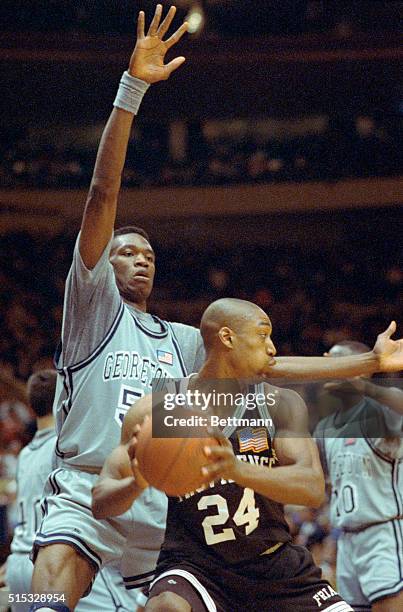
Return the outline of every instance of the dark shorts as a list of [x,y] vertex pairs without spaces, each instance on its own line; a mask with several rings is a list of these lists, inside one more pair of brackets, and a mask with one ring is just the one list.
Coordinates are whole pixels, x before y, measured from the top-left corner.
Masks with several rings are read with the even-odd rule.
[[193,612],[275,612],[354,612],[352,608],[334,591],[327,581],[321,580],[321,571],[313,562],[311,554],[303,547],[286,544],[272,555],[262,555],[249,561],[231,565],[215,559],[210,556],[199,559],[170,561],[166,559],[158,565],[156,578],[151,585],[149,597],[154,597],[163,592],[169,591],[179,595],[189,602]]

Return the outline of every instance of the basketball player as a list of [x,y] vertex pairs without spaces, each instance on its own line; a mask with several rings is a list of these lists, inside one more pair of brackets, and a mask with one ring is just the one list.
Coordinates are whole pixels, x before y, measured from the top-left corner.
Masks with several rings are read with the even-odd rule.
[[[19,522],[16,527],[11,545],[11,553],[6,562],[6,575],[5,582],[15,601],[11,606],[12,612],[28,612],[30,604],[17,601],[30,592],[33,565],[29,557],[36,532],[41,519],[40,503],[44,485],[49,475],[55,468],[55,455],[54,450],[56,439],[52,409],[57,377],[55,370],[42,370],[33,374],[28,381],[26,397],[36,417],[37,431],[33,439],[21,452],[18,459],[17,482],[17,503],[19,514]],[[91,594],[91,606],[86,599],[81,600],[75,608],[76,612],[87,612],[98,610],[112,611],[117,610],[131,612],[133,608],[131,600],[127,594],[118,570],[108,566],[97,575]]]
[[[314,565],[308,550],[293,545],[285,519],[282,504],[289,503],[318,506],[324,498],[324,480],[317,451],[307,429],[307,412],[304,402],[294,391],[276,388],[279,397],[269,413],[267,405],[255,407],[253,412],[243,406],[233,414],[240,418],[273,418],[276,435],[271,428],[259,433],[264,442],[259,448],[243,447],[247,432],[236,427],[225,427],[219,445],[205,450],[210,463],[203,470],[211,484],[179,498],[169,497],[166,536],[161,551],[146,610],[166,612],[197,612],[201,611],[240,612],[246,610],[307,611],[320,609],[335,612],[352,610],[321,576],[321,570]],[[201,330],[206,351],[206,360],[199,373],[191,378],[188,388],[197,389],[212,379],[259,379],[262,393],[275,389],[262,382],[270,375],[275,363],[275,349],[271,339],[271,323],[266,314],[256,305],[241,300],[221,299],[209,306],[202,317]],[[108,458],[93,492],[93,509],[98,516],[117,515],[130,506],[146,483],[138,471],[135,461],[136,436],[143,420],[151,410],[151,397],[147,396],[136,403],[126,416],[120,445]]]
[[[338,398],[340,409],[318,423],[315,435],[319,447],[323,465],[332,486],[331,507],[331,522],[341,533],[337,545],[337,584],[341,594],[357,612],[372,610],[376,612],[397,612],[403,610],[403,475],[402,471],[403,447],[403,391],[395,387],[385,387],[374,384],[366,378],[359,377],[343,382],[326,384],[327,390]],[[341,342],[331,348],[328,355],[335,358],[367,351],[367,346],[357,342]]]
[[[56,363],[59,375],[55,400],[58,438],[56,446],[60,468],[48,479],[46,512],[34,545],[35,566],[32,587],[34,593],[64,593],[67,599],[63,608],[53,603],[46,608],[64,612],[73,609],[80,597],[89,590],[94,576],[102,565],[120,557],[127,538],[129,547],[124,556],[126,566],[122,570],[128,587],[140,587],[150,581],[164,532],[166,501],[164,496],[149,487],[126,515],[112,521],[96,521],[91,512],[91,489],[106,457],[119,441],[122,418],[135,400],[150,391],[152,378],[180,377],[199,369],[202,362],[203,350],[199,331],[191,327],[162,321],[146,312],[146,303],[152,289],[155,267],[155,255],[147,235],[142,229],[132,226],[113,233],[122,171],[134,116],[149,85],[165,79],[185,61],[180,56],[164,64],[165,53],[181,38],[187,28],[186,22],[164,42],[176,9],[172,6],[162,22],[162,6],[158,4],[148,32],[144,33],[145,13],[139,13],[136,45],[127,70],[123,75],[111,115],[102,136],[81,227],[66,285],[61,346]],[[340,359],[336,371],[325,358],[280,358],[274,376],[349,376],[398,367],[399,361],[396,352],[384,351],[380,341],[369,354]],[[134,520],[136,529],[130,527]]]

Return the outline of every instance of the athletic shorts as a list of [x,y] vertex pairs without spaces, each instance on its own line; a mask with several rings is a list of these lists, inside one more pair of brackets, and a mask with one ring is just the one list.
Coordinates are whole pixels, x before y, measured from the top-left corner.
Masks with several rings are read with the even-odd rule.
[[224,561],[201,555],[197,558],[169,563],[168,552],[157,568],[157,576],[150,586],[149,599],[169,590],[179,595],[189,602],[193,612],[246,612],[291,612],[353,612],[352,608],[338,595],[328,582],[321,579],[321,570],[314,565],[311,555],[305,548],[284,543],[276,552],[233,565],[225,564]]
[[45,486],[42,503],[43,519],[34,541],[32,558],[35,559],[38,549],[51,544],[62,543],[70,545],[92,565],[96,572],[107,563],[122,563],[122,573],[127,579],[127,586],[136,589],[144,585],[144,574],[149,575],[148,583],[152,578],[165,530],[166,511],[167,503],[165,495],[154,489],[146,489],[129,511],[117,517],[104,520],[95,520],[91,508],[91,490],[97,479],[97,475],[61,467],[51,473]]
[[397,519],[382,524],[370,527],[358,533],[344,533],[339,537],[337,547],[337,586],[343,597],[359,612],[371,609],[371,604],[381,599],[397,594],[403,590],[403,519]]
[[[90,595],[80,600],[75,609],[75,612],[111,612],[118,610],[121,612],[132,612],[136,610],[135,598],[130,596],[124,587],[122,578],[118,570],[109,566],[102,569],[97,575],[92,588]],[[30,593],[31,582],[33,570],[33,566],[28,554],[23,554],[13,553],[7,558],[6,573],[6,582],[10,593],[17,594]],[[28,612],[30,607],[30,603],[16,603],[11,606],[12,612]]]

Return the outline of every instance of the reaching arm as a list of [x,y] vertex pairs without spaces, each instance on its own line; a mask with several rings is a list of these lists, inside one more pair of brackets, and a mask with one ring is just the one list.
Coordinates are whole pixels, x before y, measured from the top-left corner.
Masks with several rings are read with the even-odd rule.
[[97,481],[92,490],[92,512],[97,519],[120,515],[128,510],[136,499],[148,485],[138,470],[135,458],[135,453],[138,434],[145,417],[149,412],[150,406],[149,395],[145,398],[141,398],[128,412],[123,423],[120,444],[107,458]]
[[337,381],[325,383],[324,388],[328,391],[339,396],[356,394],[369,397],[375,400],[384,406],[386,406],[398,414],[403,416],[403,390],[397,387],[390,387],[378,385],[362,377],[356,377],[340,382]]
[[363,354],[329,359],[325,357],[278,357],[271,369],[271,378],[294,378],[298,380],[309,378],[341,378],[372,374],[376,372],[388,372],[399,371],[403,369],[403,339],[393,341],[391,337],[396,330],[396,324],[394,320],[385,331],[379,335],[372,351]]
[[271,469],[266,466],[254,465],[237,459],[234,454],[231,443],[224,438],[220,438],[220,446],[206,448],[206,454],[213,463],[204,467],[203,472],[215,479],[221,477],[234,480],[240,487],[249,488],[266,497],[282,504],[295,504],[318,507],[323,503],[325,486],[323,473],[317,449],[309,434],[307,426],[307,410],[304,402],[295,392],[284,389],[282,393],[282,399],[276,412],[281,416],[277,419],[278,431],[274,445],[277,458],[280,465]]
[[[115,222],[117,203],[121,180],[121,174],[124,166],[129,138],[134,116],[131,112],[115,107],[112,112],[102,135],[82,222],[79,249],[85,266],[89,269],[94,268],[110,239]],[[129,75],[138,79],[132,83],[140,100],[149,84],[164,80],[185,61],[185,57],[177,57],[165,65],[164,60],[166,52],[180,39],[187,29],[186,22],[169,38],[164,42],[162,38],[168,30],[176,11],[172,6],[161,24],[162,6],[158,5],[146,36],[144,32],[144,11],[139,12],[136,45],[130,60],[128,71]]]

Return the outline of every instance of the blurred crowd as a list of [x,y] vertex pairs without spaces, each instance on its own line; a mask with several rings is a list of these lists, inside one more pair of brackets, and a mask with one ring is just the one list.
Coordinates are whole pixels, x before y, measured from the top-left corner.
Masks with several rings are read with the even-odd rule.
[[[345,36],[356,31],[397,30],[399,26],[399,2],[375,2],[371,0],[356,0],[352,3],[345,0],[330,3],[325,0],[267,0],[255,4],[253,10],[242,0],[189,0],[185,2],[181,0],[178,4],[178,19],[182,20],[189,11],[196,8],[203,11],[206,32],[213,36],[247,36],[252,34],[265,35],[293,35],[308,32],[332,32]],[[0,6],[0,22],[2,30],[11,31],[57,31],[119,34],[132,32],[131,21],[127,15],[136,15],[139,9],[144,9],[148,15],[155,8],[155,0],[121,0],[117,3],[106,0],[76,0],[72,3],[65,0],[26,0],[20,2],[17,11],[15,0],[3,0]]]
[[[122,183],[124,187],[187,185],[214,185],[239,183],[334,180],[352,177],[386,176],[400,173],[403,160],[400,144],[402,135],[402,120],[398,116],[378,119],[371,116],[360,116],[332,119],[324,117],[315,122],[315,118],[295,120],[292,126],[277,121],[261,120],[262,132],[248,133],[247,129],[231,132],[236,122],[223,122],[220,130],[211,131],[208,125],[182,125],[178,132],[177,125],[161,125],[143,122],[141,132],[136,134],[130,145]],[[9,126],[0,127],[1,137],[0,187],[86,188],[90,181],[98,142],[77,145],[72,139],[63,143],[62,135],[57,136],[63,129],[49,126],[43,130],[39,138],[21,128],[15,130]],[[79,137],[85,141],[85,127]],[[286,133],[275,135],[276,129]],[[310,121],[312,125],[303,126]]]

